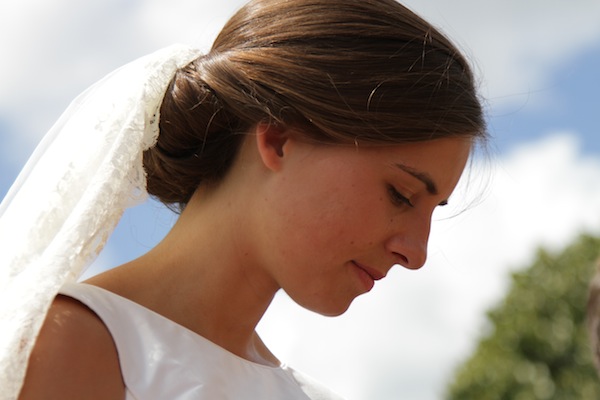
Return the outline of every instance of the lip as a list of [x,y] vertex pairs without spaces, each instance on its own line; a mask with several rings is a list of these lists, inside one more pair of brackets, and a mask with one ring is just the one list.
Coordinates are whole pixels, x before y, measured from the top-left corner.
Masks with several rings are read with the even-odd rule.
[[353,260],[352,262],[359,268],[366,272],[371,278],[374,282],[380,280],[386,276],[386,274],[368,266],[361,264]]

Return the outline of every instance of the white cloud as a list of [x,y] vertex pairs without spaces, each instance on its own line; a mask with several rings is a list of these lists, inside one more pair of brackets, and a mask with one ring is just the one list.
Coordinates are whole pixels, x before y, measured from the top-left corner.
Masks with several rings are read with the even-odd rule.
[[592,46],[598,46],[600,39],[600,2],[593,0],[583,0],[575,2],[564,2],[537,0],[503,0],[481,1],[476,0],[432,1],[406,0],[406,4],[432,22],[439,26],[471,54],[482,80],[485,97],[491,99],[492,104],[523,103],[530,92],[549,89],[552,85],[548,80],[550,76],[563,62]]
[[149,35],[147,40],[160,45],[166,45],[179,41],[195,45],[204,50],[208,50],[210,46],[225,22],[234,12],[246,2],[245,0],[230,0],[217,2],[210,0],[178,0],[167,2],[160,0],[151,0],[143,3],[139,10],[138,19],[141,29]]
[[[591,184],[600,177],[600,158],[582,158],[575,135],[558,134],[518,148],[512,153],[493,161],[493,180],[480,204],[453,218],[445,219],[453,210],[438,214],[432,235],[429,261],[423,269],[415,272],[397,268],[369,294],[358,299],[347,314],[337,319],[327,319],[302,310],[283,295],[279,297],[261,325],[264,338],[283,359],[327,382],[350,399],[399,399],[430,400],[439,399],[452,370],[471,350],[485,325],[484,312],[501,298],[507,288],[509,271],[529,264],[535,247],[542,245],[557,251],[584,230],[600,234],[600,186]],[[457,192],[455,203],[463,196]]]
[[33,147],[74,97],[92,83],[119,66],[137,57],[169,44],[177,42],[193,44],[201,48],[208,48],[210,43],[227,18],[241,5],[242,0],[229,0],[217,3],[209,0],[179,0],[166,2],[158,0],[125,2],[118,0],[75,2],[64,0],[25,0],[12,2],[3,2],[0,6],[0,52],[2,56],[0,78],[0,118],[10,120],[12,129],[21,133],[15,140],[15,145],[5,156],[13,159],[15,163],[23,163]]

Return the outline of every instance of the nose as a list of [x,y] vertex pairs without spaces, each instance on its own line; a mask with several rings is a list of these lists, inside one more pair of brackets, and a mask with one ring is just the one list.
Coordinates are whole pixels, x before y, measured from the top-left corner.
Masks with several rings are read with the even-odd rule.
[[397,227],[389,238],[386,243],[386,251],[392,255],[393,264],[398,264],[408,269],[417,270],[423,266],[427,258],[427,248],[431,224],[431,217],[430,215],[417,221],[404,221],[403,226]]

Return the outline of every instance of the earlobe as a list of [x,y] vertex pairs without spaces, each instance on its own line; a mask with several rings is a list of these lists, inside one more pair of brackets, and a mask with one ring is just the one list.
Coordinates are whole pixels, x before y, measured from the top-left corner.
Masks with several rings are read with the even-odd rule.
[[285,128],[279,127],[275,125],[266,123],[260,123],[255,127],[256,143],[258,152],[265,166],[270,169],[275,171],[280,169],[285,153],[285,145],[289,138],[288,130]]

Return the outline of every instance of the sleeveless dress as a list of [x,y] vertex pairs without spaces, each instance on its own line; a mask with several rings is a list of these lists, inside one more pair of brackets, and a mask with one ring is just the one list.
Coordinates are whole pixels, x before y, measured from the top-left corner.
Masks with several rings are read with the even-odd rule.
[[126,389],[126,400],[174,399],[205,400],[237,399],[334,400],[343,399],[306,376],[287,366],[271,367],[262,365],[243,359],[182,326],[136,303],[96,286],[80,283],[68,283],[60,289],[60,294],[76,299],[95,312],[108,328],[116,345]]

